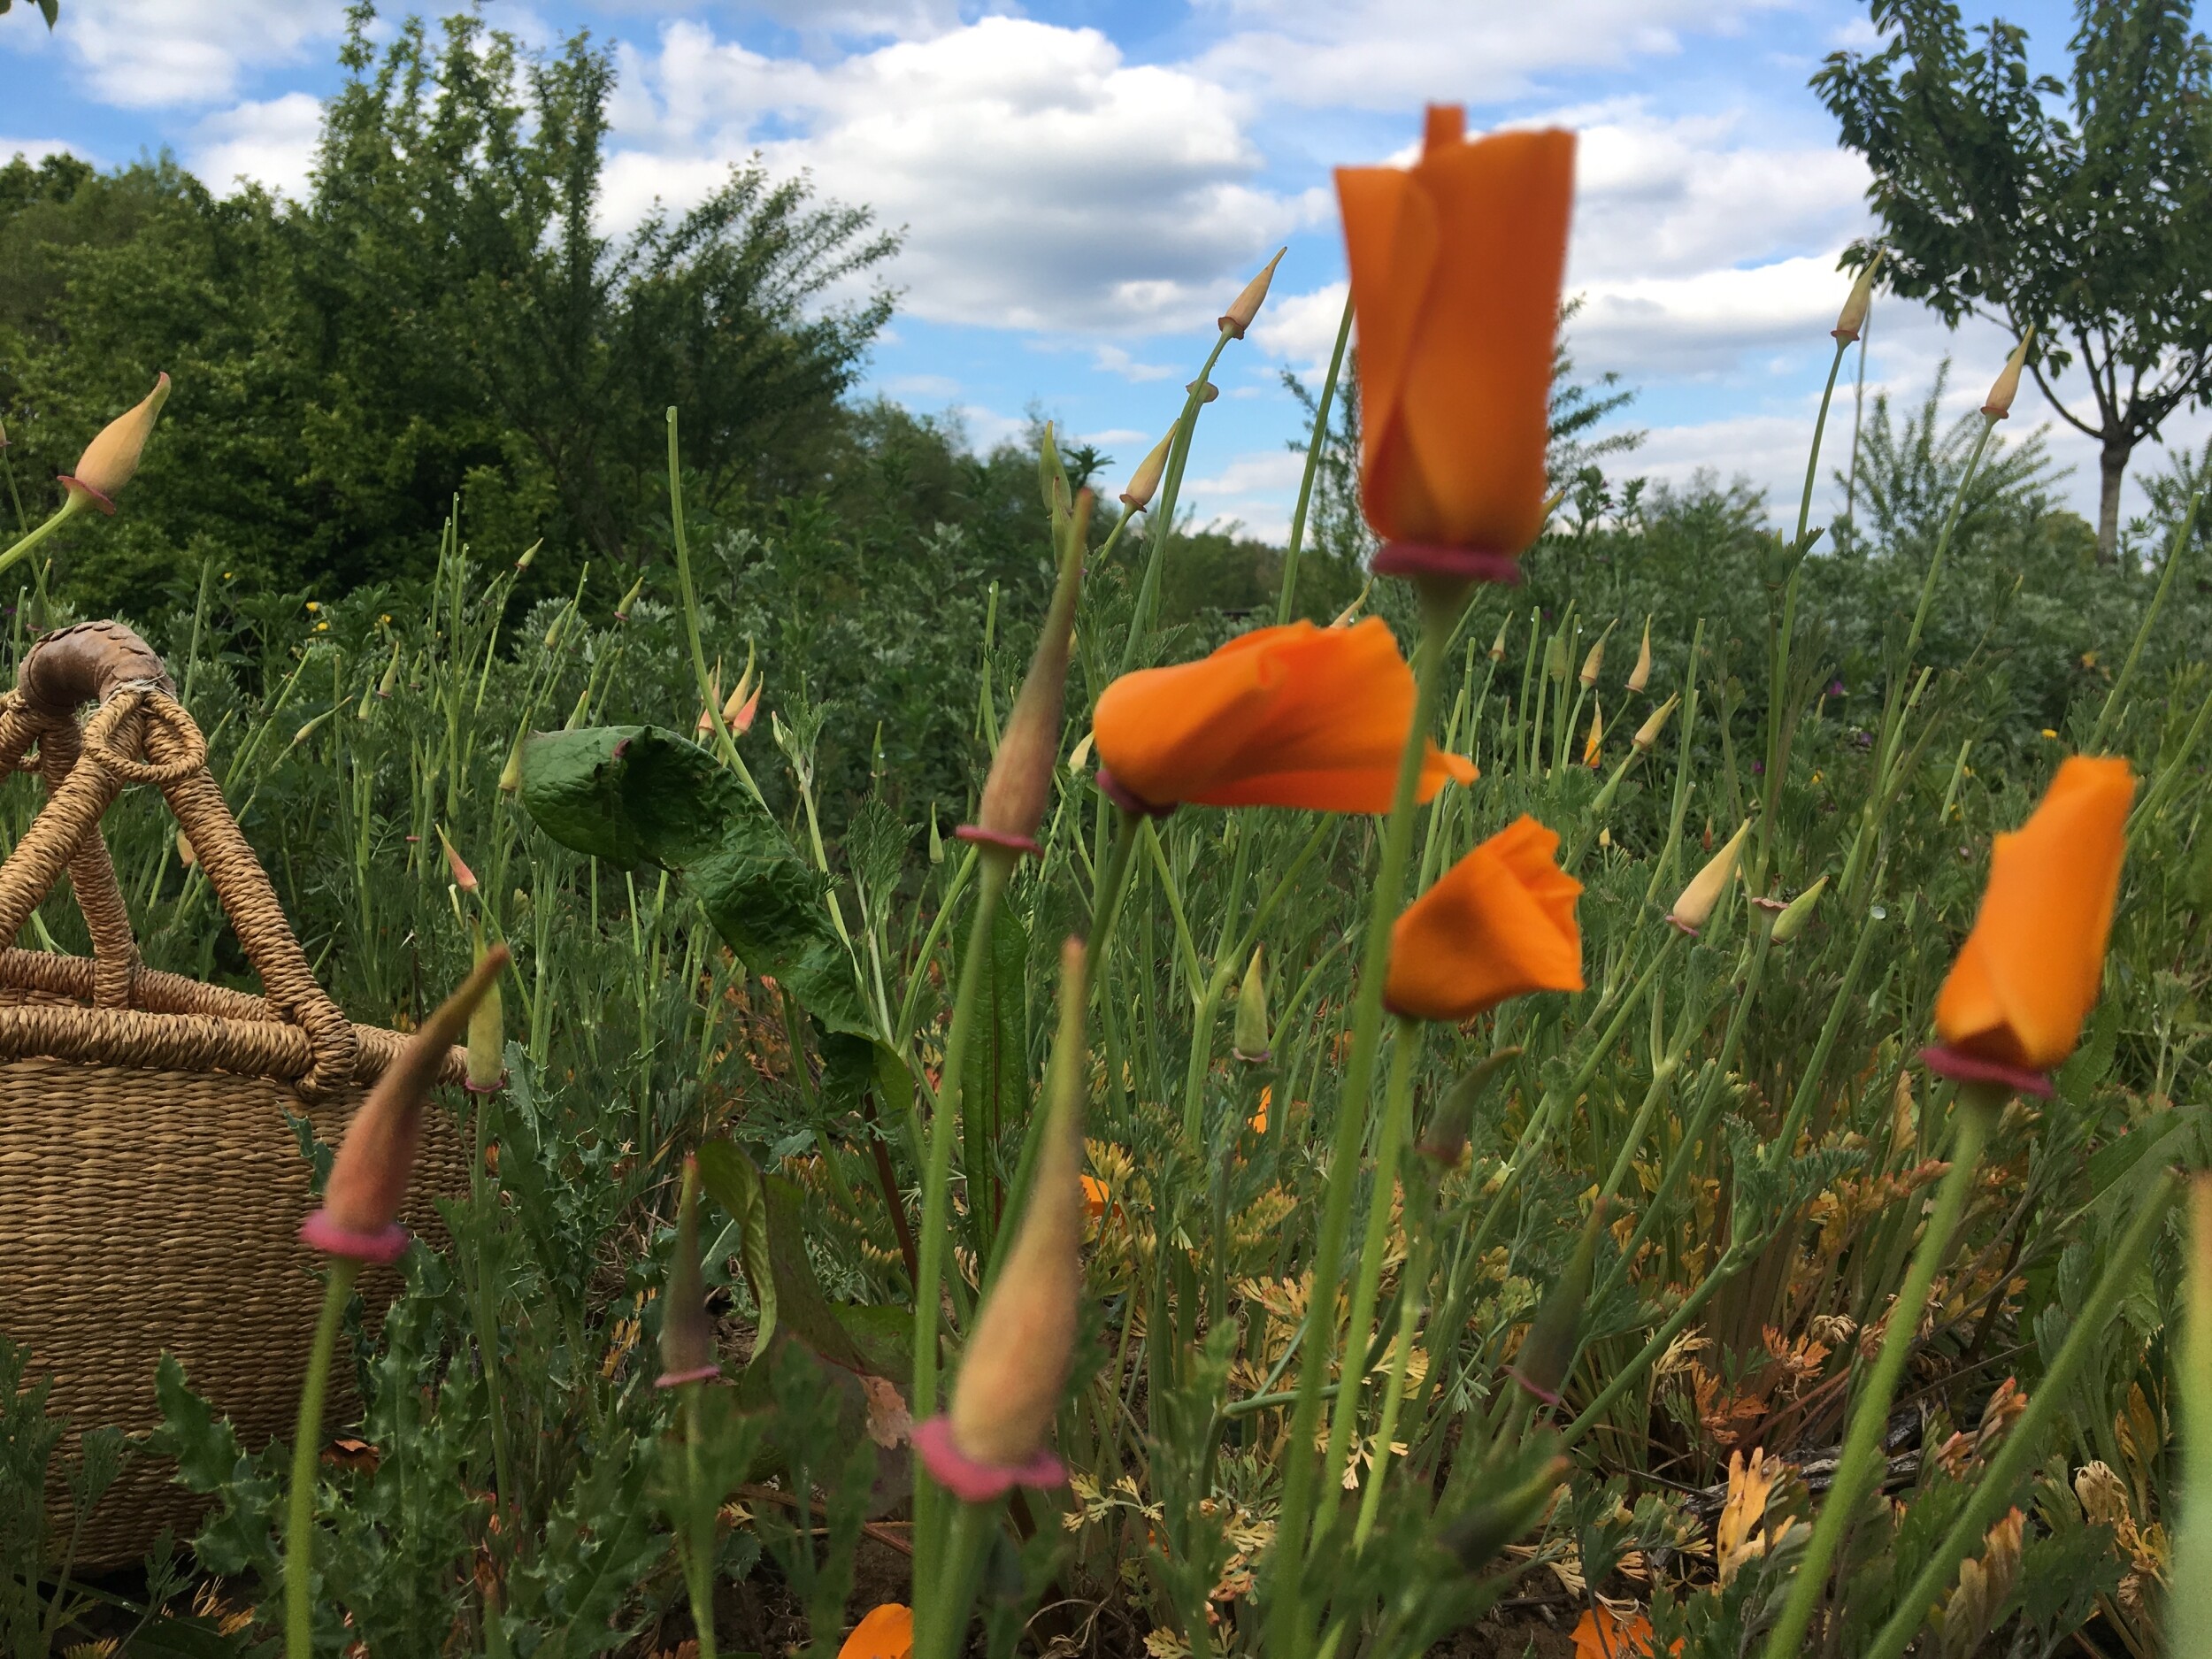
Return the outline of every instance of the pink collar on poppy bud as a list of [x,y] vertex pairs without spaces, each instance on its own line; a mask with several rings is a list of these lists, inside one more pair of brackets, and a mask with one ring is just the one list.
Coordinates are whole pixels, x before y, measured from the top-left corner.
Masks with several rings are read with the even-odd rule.
[[107,495],[71,475],[58,475],[57,481],[71,493],[81,495],[105,515],[112,516],[117,510],[114,503]]
[[955,830],[956,838],[981,846],[999,849],[1015,854],[1041,858],[1044,851],[1033,837],[1018,835],[975,825],[962,825]]
[[1517,586],[1524,579],[1518,558],[1509,554],[1468,548],[1394,540],[1385,543],[1374,558],[1373,570],[1379,574],[1409,577],[1437,577],[1463,581]]
[[1094,781],[1100,791],[1114,804],[1125,811],[1156,818],[1165,818],[1175,810],[1174,803],[1162,804],[1153,803],[1130,790],[1115,777],[1109,767],[1102,764],[1094,772]]
[[931,1476],[955,1495],[967,1502],[988,1502],[1018,1486],[1052,1488],[1067,1483],[1065,1465],[1048,1449],[1041,1448],[1027,1462],[1015,1465],[993,1465],[971,1459],[954,1444],[949,1417],[941,1413],[915,1428],[912,1440]]
[[367,1263],[389,1263],[397,1260],[405,1251],[411,1237],[396,1221],[374,1233],[363,1233],[345,1228],[331,1218],[326,1210],[318,1209],[303,1221],[297,1234],[302,1241],[326,1255],[348,1257]]
[[657,1389],[670,1389],[687,1384],[718,1379],[722,1374],[719,1365],[710,1364],[678,1371],[665,1372],[657,1378],[654,1386]]
[[2039,1098],[2050,1098],[2055,1093],[2054,1082],[2047,1073],[2014,1066],[1964,1052],[1949,1045],[1933,1045],[1922,1049],[1919,1057],[1931,1071],[1956,1082],[1995,1084]]

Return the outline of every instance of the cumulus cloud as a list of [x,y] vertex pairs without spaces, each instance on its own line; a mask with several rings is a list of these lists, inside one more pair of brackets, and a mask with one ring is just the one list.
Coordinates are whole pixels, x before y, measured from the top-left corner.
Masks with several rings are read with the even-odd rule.
[[1113,373],[1134,382],[1144,382],[1169,379],[1176,373],[1171,366],[1137,361],[1125,348],[1111,344],[1102,344],[1094,349],[1093,366],[1102,372]]
[[220,188],[243,179],[300,199],[305,197],[320,130],[320,102],[306,92],[293,92],[268,101],[243,103],[204,119],[196,127],[191,156],[193,170],[212,187]]
[[58,38],[74,64],[77,81],[85,94],[98,102],[137,109],[222,104],[235,97],[247,70],[303,62],[336,37],[344,21],[342,0],[84,0],[67,8]]
[[710,191],[732,163],[757,151],[778,175],[806,171],[825,196],[871,204],[881,222],[907,231],[892,277],[909,311],[933,320],[1110,335],[1182,326],[1217,315],[1256,257],[1326,209],[1320,192],[1285,196],[1258,182],[1263,158],[1243,128],[1244,105],[1202,77],[1179,68],[1130,64],[1103,33],[989,16],[925,40],[905,41],[821,63],[761,55],[687,19],[665,26],[655,50],[626,53],[626,89],[614,113],[620,151],[607,173],[606,213],[613,225],[635,223],[655,197],[682,206]]
[[1200,10],[1218,19],[1227,32],[1197,59],[1197,67],[1231,85],[1303,105],[1402,109],[1437,96],[1486,102],[1524,96],[1538,75],[1558,69],[1617,66],[1640,57],[1679,53],[1686,32],[1725,32],[1786,0],[1553,0],[1542,4],[1469,4],[1467,0],[1375,0],[1353,7],[1336,0],[1201,0]]

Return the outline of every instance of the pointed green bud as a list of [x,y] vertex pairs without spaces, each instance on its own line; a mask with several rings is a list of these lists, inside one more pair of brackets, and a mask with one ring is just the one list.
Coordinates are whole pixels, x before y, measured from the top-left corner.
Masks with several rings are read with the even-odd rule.
[[695,1158],[687,1155],[680,1190],[677,1236],[665,1284],[660,1346],[663,1369],[655,1386],[664,1389],[707,1380],[718,1375],[712,1321],[707,1309],[698,1236],[697,1213],[699,1177]]
[[1598,1240],[1604,1225],[1608,1207],[1602,1201],[1594,1206],[1568,1265],[1544,1300],[1509,1372],[1525,1390],[1547,1404],[1556,1405],[1579,1341],[1581,1323],[1591,1288]]
[[1238,1058],[1249,1064],[1265,1064],[1271,1057],[1271,1025],[1263,974],[1263,947],[1256,945],[1237,998],[1233,1050]]
[[1777,918],[1771,934],[1772,943],[1786,943],[1801,933],[1817,903],[1829,879],[1824,874],[1786,906]]
[[645,578],[641,573],[625,594],[615,609],[614,617],[617,621],[626,621],[631,611],[641,596],[645,582]]
[[[488,1093],[499,1088],[504,1079],[503,1007],[498,982],[495,978],[471,1014],[467,1028],[466,1048],[467,1087],[473,1093]],[[480,921],[472,923],[472,960],[480,964],[488,953]]]
[[1480,1061],[1462,1076],[1444,1099],[1416,1145],[1420,1152],[1448,1167],[1455,1167],[1465,1154],[1476,1113],[1494,1076],[1502,1069],[1521,1056],[1523,1049],[1517,1046],[1502,1048]]
[[941,864],[946,855],[938,823],[935,806],[933,801],[930,807],[930,816],[927,847],[929,862],[933,866]]

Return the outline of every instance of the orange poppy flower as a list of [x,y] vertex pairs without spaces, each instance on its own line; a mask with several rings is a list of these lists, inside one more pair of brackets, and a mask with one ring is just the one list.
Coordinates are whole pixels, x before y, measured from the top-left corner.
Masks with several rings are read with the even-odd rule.
[[1548,396],[1572,192],[1575,137],[1563,130],[1510,132],[1469,142],[1460,107],[1430,106],[1423,155],[1412,167],[1339,168],[1337,175],[1358,334],[1358,371],[1363,426],[1363,500],[1369,523],[1389,542],[1375,568],[1403,574],[1434,573],[1486,580],[1517,580],[1517,556],[1539,534],[1544,518]]
[[[1094,714],[1099,787],[1125,807],[1162,814],[1177,804],[1266,805],[1350,812],[1386,812],[1391,803],[1415,703],[1415,680],[1386,623],[1372,618],[1350,627],[1322,629],[1307,621],[1253,630],[1197,662],[1127,673],[1107,687]],[[1448,780],[1471,783],[1477,774],[1471,760],[1442,753],[1431,742],[1420,781],[1420,799],[1430,800]]]
[[[1637,1659],[1653,1653],[1654,1632],[1648,1618],[1640,1612],[1623,1619],[1604,1607],[1585,1611],[1571,1633],[1576,1659]],[[1678,1638],[1670,1647],[1671,1653],[1679,1654],[1683,1645]]]
[[1555,864],[1558,836],[1525,815],[1470,852],[1402,915],[1394,925],[1384,1002],[1394,1012],[1419,1019],[1463,1021],[1510,997],[1539,990],[1578,991],[1584,987],[1576,904],[1582,885]]
[[2074,757],[2063,762],[2041,803],[2021,830],[1995,837],[1989,879],[1976,920],[1937,998],[1935,1023],[1947,1049],[1932,1052],[1931,1063],[1951,1076],[2003,1082],[2047,1094],[2048,1084],[2038,1075],[2065,1061],[2098,995],[2125,849],[2125,825],[2134,791],[2134,776],[2126,759]]
[[877,1606],[865,1616],[840,1647],[839,1659],[911,1659],[914,1644],[913,1614],[905,1604],[889,1603]]

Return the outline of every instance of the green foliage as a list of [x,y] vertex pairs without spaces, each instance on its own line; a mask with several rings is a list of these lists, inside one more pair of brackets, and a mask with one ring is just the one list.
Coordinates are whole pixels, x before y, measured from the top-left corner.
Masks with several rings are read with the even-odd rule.
[[[2017,338],[2034,326],[2042,335],[2037,380],[2078,361],[2085,373],[2095,419],[2083,419],[2053,396],[2059,416],[2101,442],[2103,491],[2099,543],[2108,557],[2117,547],[2119,486],[2132,449],[2174,413],[2212,391],[2212,45],[2193,29],[2193,0],[2078,0],[2070,80],[2030,74],[2025,30],[1999,19],[1982,26],[1975,45],[1953,0],[1870,0],[1872,21],[1890,39],[1875,53],[1835,52],[1812,84],[1840,126],[1841,142],[1864,157],[1874,176],[1869,193],[1888,249],[1887,282],[1899,294],[1928,301],[1950,323],[1970,312],[1997,319]],[[1856,265],[1875,257],[1870,241],[1847,256]]]

